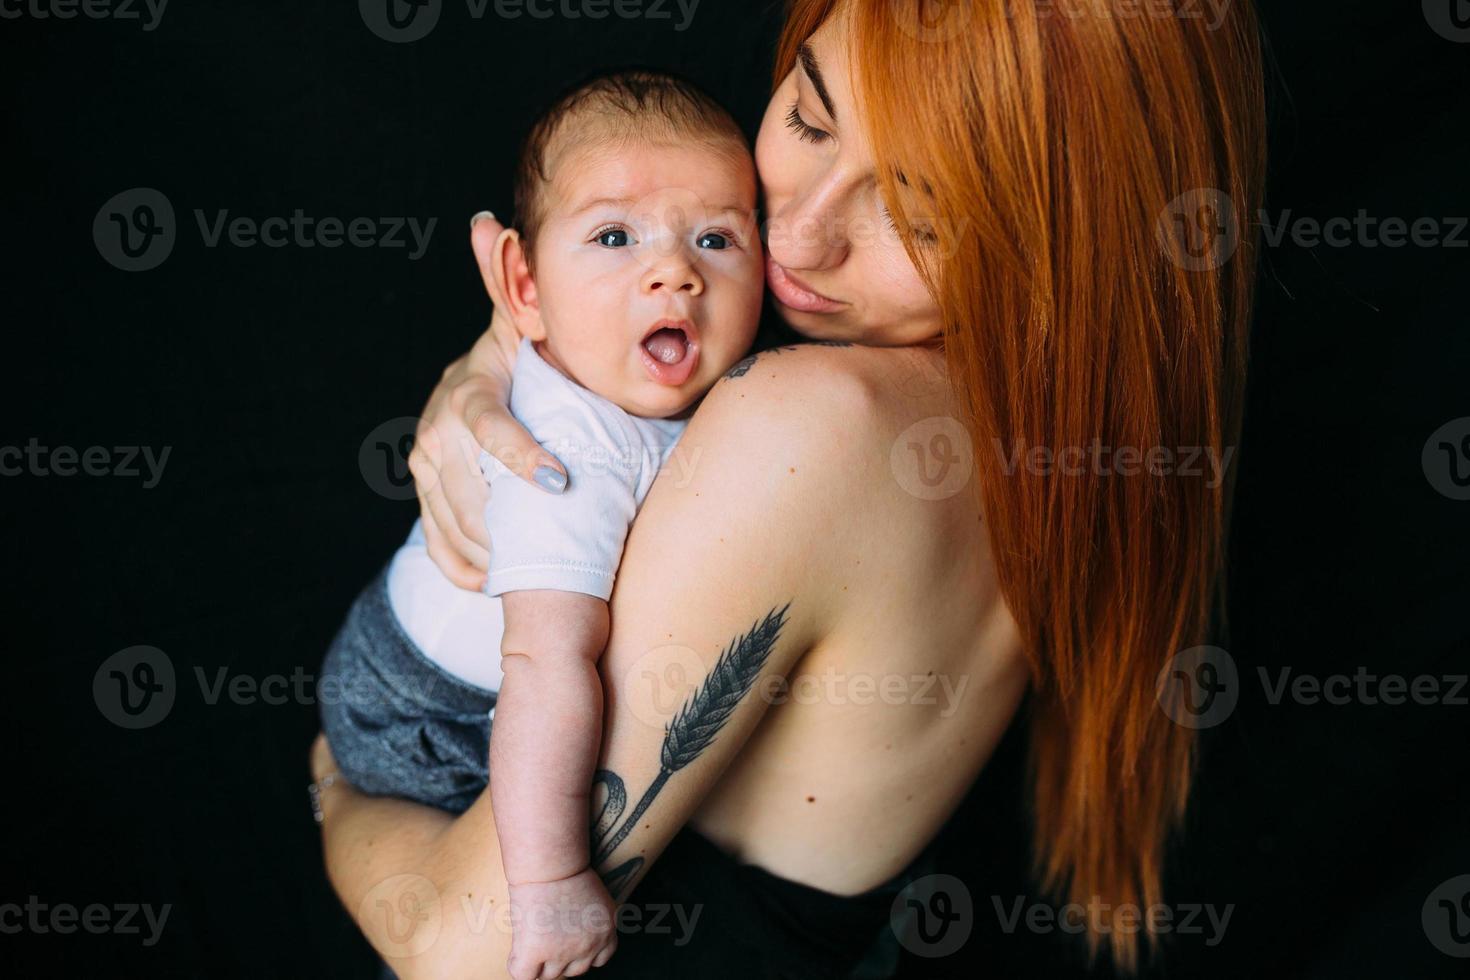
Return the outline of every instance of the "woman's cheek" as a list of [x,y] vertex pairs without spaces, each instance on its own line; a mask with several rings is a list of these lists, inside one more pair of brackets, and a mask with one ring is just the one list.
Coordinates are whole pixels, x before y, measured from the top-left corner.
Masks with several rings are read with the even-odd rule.
[[792,169],[794,149],[792,143],[779,120],[773,118],[776,104],[783,96],[779,92],[774,98],[757,137],[755,153],[758,180],[764,204],[762,217],[764,221],[769,221],[769,216],[779,211],[790,197],[790,189],[793,184]]
[[894,240],[872,254],[879,266],[873,279],[883,283],[887,294],[896,309],[922,315],[928,312],[937,312],[937,308],[928,292],[923,280],[900,241]]

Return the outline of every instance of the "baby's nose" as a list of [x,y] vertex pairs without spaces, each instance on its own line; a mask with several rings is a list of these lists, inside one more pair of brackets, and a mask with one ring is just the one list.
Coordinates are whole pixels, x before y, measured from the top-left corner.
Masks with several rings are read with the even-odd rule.
[[673,293],[681,293],[686,292],[692,295],[700,295],[704,290],[705,284],[694,263],[685,261],[670,261],[648,270],[644,277],[643,283],[645,290],[652,292],[661,291]]

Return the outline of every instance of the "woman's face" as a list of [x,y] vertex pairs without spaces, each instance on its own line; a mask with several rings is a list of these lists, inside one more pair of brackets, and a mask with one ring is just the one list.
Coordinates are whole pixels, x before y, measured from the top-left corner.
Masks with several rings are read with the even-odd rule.
[[941,315],[889,220],[876,183],[875,165],[863,125],[863,105],[857,99],[847,67],[848,28],[844,17],[835,14],[806,42],[796,68],[782,81],[769,104],[756,143],[756,161],[764,193],[767,222],[767,282],[782,317],[797,331],[813,339],[849,341],[877,346],[917,344],[940,334]]

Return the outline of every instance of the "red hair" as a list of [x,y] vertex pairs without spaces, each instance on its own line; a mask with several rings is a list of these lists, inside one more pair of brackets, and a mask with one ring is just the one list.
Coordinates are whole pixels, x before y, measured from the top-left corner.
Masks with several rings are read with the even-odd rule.
[[[777,85],[793,70],[801,44],[835,11],[851,17],[851,65],[882,193],[911,256],[942,311],[945,359],[974,443],[979,495],[1001,588],[1021,633],[1033,676],[1030,753],[1036,868],[1044,888],[1068,900],[1145,907],[1159,902],[1166,842],[1185,811],[1192,775],[1196,733],[1173,723],[1156,702],[1155,681],[1172,655],[1206,641],[1219,607],[1231,481],[1147,472],[1062,476],[995,464],[1014,447],[1198,447],[1224,460],[1239,434],[1256,246],[1243,232],[1261,202],[1264,167],[1264,99],[1258,27],[1249,1],[1231,2],[1218,24],[1137,5],[1109,17],[1109,0],[946,4],[934,22],[927,0],[792,0],[778,51]],[[1240,238],[1223,238],[1205,261],[1184,251],[1169,216],[1183,202],[1193,218],[1201,203],[1219,202]],[[1104,914],[1087,935],[1094,955],[1105,943],[1123,970],[1137,965],[1139,941]],[[914,223],[933,224],[937,244],[916,242]],[[902,190],[898,174],[922,180],[923,195]]]

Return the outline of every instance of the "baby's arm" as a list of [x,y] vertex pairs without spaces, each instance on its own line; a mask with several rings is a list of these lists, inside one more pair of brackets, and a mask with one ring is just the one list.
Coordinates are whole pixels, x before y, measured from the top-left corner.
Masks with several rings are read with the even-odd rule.
[[502,644],[503,683],[496,704],[490,744],[490,792],[512,904],[513,941],[509,964],[512,977],[537,977],[543,965],[562,968],[612,945],[614,904],[589,863],[590,792],[602,729],[602,688],[596,665],[610,633],[607,602],[582,593],[548,590],[525,590],[503,593],[504,629]]

